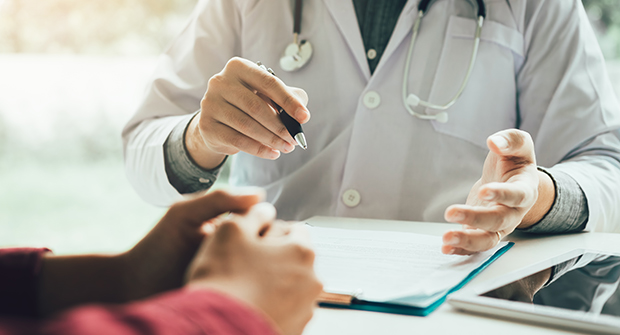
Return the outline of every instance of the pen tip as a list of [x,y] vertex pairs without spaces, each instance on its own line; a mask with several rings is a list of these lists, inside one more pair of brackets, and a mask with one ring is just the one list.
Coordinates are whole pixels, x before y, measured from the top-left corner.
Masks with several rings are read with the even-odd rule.
[[303,133],[299,132],[301,133],[296,134],[294,138],[297,143],[302,149],[306,150],[307,148],[307,144],[306,139]]

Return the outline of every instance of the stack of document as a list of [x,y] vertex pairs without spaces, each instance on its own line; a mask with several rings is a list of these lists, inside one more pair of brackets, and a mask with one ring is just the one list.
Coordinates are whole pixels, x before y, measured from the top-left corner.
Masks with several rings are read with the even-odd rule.
[[325,291],[320,300],[321,305],[326,306],[424,316],[430,313],[446,300],[447,295],[459,289],[510,248],[513,243],[503,242],[491,250],[470,256],[446,255],[441,253],[441,237],[401,232],[352,230],[329,228],[309,227],[316,253],[315,270],[319,279],[323,282]]

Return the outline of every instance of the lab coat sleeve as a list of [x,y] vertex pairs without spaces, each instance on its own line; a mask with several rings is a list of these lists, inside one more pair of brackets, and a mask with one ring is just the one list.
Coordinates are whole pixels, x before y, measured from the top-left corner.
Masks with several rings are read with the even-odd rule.
[[200,108],[200,102],[206,91],[209,78],[223,69],[228,60],[234,56],[240,54],[240,34],[241,20],[238,8],[238,0],[201,0],[197,5],[186,27],[161,57],[155,74],[147,90],[145,98],[135,114],[125,127],[122,134],[123,138],[125,165],[128,180],[143,199],[155,205],[167,206],[181,198],[180,194],[170,183],[166,175],[163,146],[174,127]]
[[540,0],[527,2],[527,19],[523,26],[526,52],[525,60],[517,75],[520,128],[530,133],[534,139],[539,166],[548,167],[551,174],[557,171],[564,172],[577,182],[586,196],[589,212],[586,230],[597,231],[616,231],[620,230],[620,177],[620,140],[618,134],[620,127],[620,109],[607,74],[603,57],[580,0],[561,1]]
[[555,200],[551,208],[546,214],[542,220],[534,225],[521,231],[529,233],[541,233],[545,234],[554,233],[566,233],[582,231],[585,227],[588,219],[588,211],[587,200],[581,188],[574,179],[567,174],[557,170],[553,175],[545,169],[540,168],[538,169],[548,174],[551,178],[555,187]]
[[185,194],[208,190],[215,182],[228,156],[216,167],[210,170],[207,170],[198,165],[191,157],[185,145],[185,133],[189,124],[195,115],[191,115],[185,120],[184,120],[175,127],[164,144],[164,157],[166,174],[171,185],[181,194]]

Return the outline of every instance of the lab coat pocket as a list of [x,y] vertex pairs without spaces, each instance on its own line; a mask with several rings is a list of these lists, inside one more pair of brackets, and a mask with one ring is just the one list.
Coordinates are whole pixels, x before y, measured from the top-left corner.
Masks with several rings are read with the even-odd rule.
[[[486,21],[483,26],[478,54],[470,79],[462,95],[453,106],[447,110],[449,118],[446,123],[432,121],[434,129],[441,133],[462,139],[486,149],[486,138],[497,131],[517,127],[517,94],[516,73],[523,62],[524,48],[524,38],[518,31],[493,21]],[[474,46],[476,23],[473,19],[453,16],[450,18],[443,47],[429,97],[430,102],[436,104],[445,104],[453,98],[465,79]],[[436,114],[440,111],[427,108],[425,112],[429,114]]]

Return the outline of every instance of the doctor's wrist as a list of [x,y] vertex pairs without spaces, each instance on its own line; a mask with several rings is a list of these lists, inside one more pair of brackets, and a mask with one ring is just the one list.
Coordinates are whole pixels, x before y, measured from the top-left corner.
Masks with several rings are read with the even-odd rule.
[[206,170],[212,170],[221,165],[228,155],[216,152],[210,149],[205,143],[199,129],[200,111],[191,120],[185,133],[184,141],[189,155],[195,163]]
[[551,209],[555,203],[556,191],[555,183],[549,174],[539,169],[537,172],[539,177],[538,192],[538,198],[534,205],[524,217],[518,228],[521,229],[526,229],[531,227],[541,221]]

